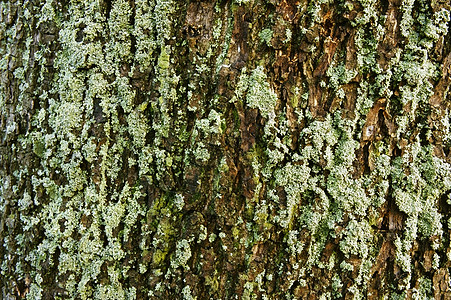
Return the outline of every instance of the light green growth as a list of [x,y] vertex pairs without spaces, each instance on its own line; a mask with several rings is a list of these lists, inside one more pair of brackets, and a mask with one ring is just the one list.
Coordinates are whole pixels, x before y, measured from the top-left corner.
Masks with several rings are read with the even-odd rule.
[[197,298],[198,297],[193,297],[191,293],[191,290],[189,285],[185,286],[182,290],[183,299],[186,300],[196,300]]
[[[392,297],[406,297],[408,289],[414,299],[433,298],[433,281],[417,275],[412,256],[417,242],[432,249],[432,272],[444,270],[445,239],[444,216],[438,204],[451,190],[451,165],[436,154],[451,141],[448,109],[436,121],[431,113],[430,100],[440,76],[439,46],[448,32],[450,13],[446,8],[433,10],[427,1],[402,1],[400,29],[406,43],[393,53],[393,58],[382,67],[378,50],[388,33],[383,30],[385,17],[377,17],[378,9],[376,0],[362,0],[344,3],[343,8],[348,11],[361,7],[362,13],[354,20],[357,68],[346,68],[345,53],[336,53],[320,85],[328,97],[334,93],[341,101],[333,114],[314,119],[308,106],[309,94],[305,77],[293,84],[294,98],[287,104],[279,98],[270,81],[270,68],[263,59],[253,71],[242,68],[232,99],[225,100],[218,95],[202,95],[210,86],[210,79],[229,72],[234,24],[233,8],[216,6],[211,35],[214,41],[205,47],[205,54],[195,54],[188,75],[180,68],[185,61],[176,54],[184,46],[191,56],[191,46],[174,38],[183,20],[183,7],[176,1],[111,1],[110,18],[106,19],[106,6],[97,1],[69,1],[64,16],[57,2],[48,0],[36,16],[25,3],[22,15],[14,16],[12,25],[1,22],[0,70],[18,82],[19,97],[14,105],[6,102],[7,88],[3,83],[0,88],[0,112],[7,117],[14,111],[14,118],[5,118],[3,136],[12,154],[3,160],[19,165],[24,153],[29,153],[34,169],[22,168],[2,177],[0,188],[0,212],[11,212],[2,218],[4,233],[9,230],[15,234],[2,239],[3,251],[18,258],[13,267],[8,256],[2,257],[1,276],[14,272],[18,283],[31,276],[27,299],[41,299],[46,291],[43,279],[53,269],[55,279],[70,299],[136,299],[139,292],[153,297],[170,289],[170,284],[177,284],[179,296],[192,300],[199,288],[182,281],[189,272],[203,272],[205,250],[215,256],[214,271],[205,276],[205,284],[214,294],[222,289],[226,280],[216,268],[223,256],[240,262],[240,252],[245,254],[246,277],[241,275],[237,284],[243,291],[242,299],[264,297],[274,275],[266,270],[256,270],[260,247],[276,236],[284,237],[276,254],[278,278],[286,279],[288,290],[279,292],[288,298],[294,282],[307,286],[311,272],[320,270],[331,273],[330,286],[317,293],[324,299],[341,298],[346,276],[357,276],[344,292],[353,294],[355,299],[364,298],[380,240],[378,212],[388,198],[403,215],[403,230],[395,233],[395,263],[406,275],[393,290],[406,292]],[[243,108],[259,110],[264,128],[256,131],[256,142],[245,154],[239,149],[241,126],[229,137],[230,114],[238,121]],[[218,228],[199,219],[194,230],[183,226],[195,214],[228,215],[221,201],[231,198],[244,207],[233,211],[233,224]],[[32,17],[38,26],[56,26],[58,30],[52,74],[46,60],[48,45],[33,38]],[[362,133],[368,113],[382,97],[386,101],[378,116],[381,136],[362,141]],[[314,27],[332,1],[309,1],[308,11]],[[350,98],[345,91],[359,79],[354,117],[348,119],[343,108]],[[141,291],[129,284],[132,272],[137,272],[153,284],[150,290]],[[25,20],[23,46],[20,54],[15,53],[17,20]],[[256,38],[270,47],[274,31],[265,28]],[[325,246],[332,240],[339,246],[328,260],[323,259]],[[29,91],[29,76],[36,70],[36,91]],[[22,127],[24,113],[31,113],[29,128]],[[319,36],[310,47],[312,56],[321,41]],[[9,19],[6,4],[1,3],[1,16]],[[147,86],[139,86],[140,76],[151,79]],[[291,42],[293,32],[287,27],[285,43]],[[34,244],[29,240],[37,234],[41,230],[39,241]],[[240,0],[233,5],[249,5],[252,1]],[[39,109],[29,110],[31,98]],[[237,191],[232,188],[239,185],[251,190]],[[18,66],[11,73],[8,68],[17,61]],[[362,159],[367,168],[359,175]],[[15,139],[19,129],[28,131]],[[439,147],[428,145],[432,139]]]
[[[359,0],[360,4],[362,5],[363,9],[362,13],[354,20],[353,19],[351,23],[353,26],[364,25],[372,21],[373,20],[377,20],[377,0]],[[346,2],[349,3],[347,7],[351,12],[353,8],[353,6],[350,2]]]
[[215,233],[210,233],[209,238],[208,238],[210,243],[212,243],[216,240],[217,236]]
[[303,192],[308,188],[309,184],[308,179],[310,176],[310,168],[304,165],[297,166],[299,165],[294,166],[288,163],[284,168],[279,171],[276,171],[275,176],[275,183],[280,186],[284,187],[287,194],[287,209],[281,211],[278,220],[281,226],[285,228],[288,227],[291,222],[294,210],[298,204],[298,200]]
[[174,270],[175,269],[179,267],[183,267],[185,269],[189,269],[189,267],[187,264],[188,261],[191,257],[191,251],[189,243],[186,239],[177,242],[175,254],[174,255],[171,259],[171,266]]
[[309,25],[312,27],[316,24],[314,23],[319,23],[321,20],[320,14],[322,5],[324,5],[326,6],[332,2],[332,0],[319,0],[317,1],[310,1],[308,5],[308,11],[307,11],[311,18],[312,19]]
[[199,234],[197,243],[201,243],[202,241],[206,240],[208,235],[207,228],[203,225],[201,223],[200,228],[200,234]]
[[[69,275],[65,288],[70,298],[136,299],[136,289],[132,287],[123,288],[120,282],[131,266],[112,263],[123,261],[126,252],[123,246],[130,238],[130,232],[136,229],[137,221],[144,213],[139,202],[142,197],[139,184],[132,186],[126,184],[115,190],[107,185],[107,178],[113,182],[118,178],[122,165],[122,153],[127,146],[126,135],[130,134],[130,142],[135,149],[144,145],[147,125],[145,116],[138,110],[133,109],[135,94],[128,81],[118,78],[112,84],[105,79],[105,74],[119,73],[120,61],[129,55],[130,8],[127,1],[114,1],[111,8],[110,31],[114,36],[105,46],[106,54],[95,39],[102,25],[101,8],[94,3],[72,3],[69,7],[70,13],[58,35],[61,49],[57,54],[54,65],[57,71],[50,93],[57,94],[57,99],[44,93],[39,98],[46,109],[38,110],[32,119],[33,131],[22,139],[23,146],[31,145],[34,153],[40,160],[40,168],[33,176],[31,181],[34,194],[42,190],[45,195],[31,197],[27,192],[19,202],[24,235],[29,235],[33,228],[41,227],[44,231],[43,240],[23,256],[33,269],[31,286],[27,298],[39,299],[42,292],[41,268],[44,263],[56,269],[55,279]],[[88,133],[94,122],[95,101],[100,106],[102,117],[107,121],[103,124],[107,140],[97,149],[98,140]],[[55,3],[47,1],[40,22],[51,22],[60,17],[54,7]],[[108,270],[109,281],[102,285],[94,284],[102,276],[101,266],[110,263]],[[84,44],[75,41],[79,23],[84,22]],[[117,112],[120,105],[124,110],[128,126],[121,128]],[[87,171],[97,167],[100,172],[97,179],[88,176]],[[62,180],[55,184],[56,177],[51,178],[49,174],[60,174]],[[23,67],[16,70],[16,76],[22,76]],[[58,249],[59,255],[56,261],[52,259]],[[77,69],[86,67],[90,70],[81,72]],[[39,64],[45,64],[45,60],[38,60]],[[30,215],[31,206],[36,213]],[[84,160],[88,163],[87,167],[82,166]],[[121,59],[115,59],[113,55],[119,55]],[[118,234],[118,227],[123,228]]]
[[146,119],[141,112],[137,111],[132,111],[128,116],[127,121],[129,125],[129,132],[133,139],[134,144],[135,148],[135,153],[140,153],[141,149],[145,146],[146,142],[146,136],[148,132],[148,125]]
[[440,256],[436,253],[434,253],[433,258],[432,265],[433,269],[438,270],[440,266]]
[[418,300],[422,299],[426,299],[431,300],[429,299],[434,299],[434,294],[433,292],[434,288],[432,284],[432,282],[429,278],[421,277],[418,281],[418,288],[413,288],[412,300],[413,299]]
[[215,135],[222,133],[222,124],[221,115],[217,112],[215,110],[211,110],[207,118],[201,119],[196,120],[195,127],[192,134],[192,141],[199,137],[203,137],[208,139],[208,137],[215,138]]
[[359,71],[367,72],[371,70],[372,71],[374,70],[378,71],[379,67],[376,62],[378,41],[375,36],[365,30],[364,27],[359,27],[356,34],[355,41],[356,46],[359,51],[356,53],[357,57],[357,62]]
[[160,55],[158,59],[158,65],[160,69],[168,69],[170,65],[170,58],[168,53],[167,52],[166,47],[162,47]]
[[334,127],[332,118],[329,116],[323,121],[314,121],[307,127],[302,131],[302,135],[306,141],[306,146],[302,149],[301,153],[301,157],[304,159],[314,161],[315,163],[319,163],[322,156],[326,157],[327,167],[331,168],[334,163],[333,150],[337,143],[339,138],[339,133]]
[[342,85],[349,83],[357,74],[357,70],[348,70],[343,62],[337,65],[335,65],[335,60],[333,64],[328,68],[326,73],[329,78],[329,84],[333,89],[337,89]]
[[214,39],[216,39],[216,40],[220,38],[223,26],[223,23],[221,19],[217,19],[212,34]]
[[[153,18],[152,5],[148,1],[142,0],[135,0],[135,25],[132,31],[132,33],[136,40],[136,50],[134,56],[134,58],[141,71],[145,71],[149,67],[152,62],[152,55],[156,47],[156,41],[152,39],[154,33],[155,27],[153,22]],[[149,32],[146,36],[145,32]]]
[[359,222],[355,220],[351,220],[348,224],[345,230],[341,234],[343,238],[339,243],[340,249],[348,259],[351,255],[355,255],[360,257],[366,259],[370,253],[371,247],[372,237],[371,228],[366,221]]
[[395,240],[394,244],[396,248],[396,259],[397,263],[403,270],[404,271],[410,273],[411,271],[411,258],[409,254],[407,253],[410,251],[411,247],[410,241],[407,241],[403,242],[399,237]]
[[304,244],[298,240],[298,231],[294,230],[292,230],[288,232],[287,243],[289,247],[289,251],[290,251],[292,255],[300,254],[304,248]]
[[262,42],[266,44],[267,46],[271,47],[271,42],[273,34],[273,32],[272,30],[267,28],[268,29],[261,30],[263,31],[259,33],[259,37],[261,41]]
[[289,43],[291,41],[292,37],[292,32],[288,27],[285,32],[286,38],[283,42],[285,43]]
[[249,76],[248,76],[246,67],[244,67],[241,72],[235,91],[235,96],[229,101],[232,102],[232,103],[237,101],[238,100],[243,100],[243,98],[248,88]]
[[413,24],[414,20],[413,21],[412,11],[415,0],[408,0],[407,1],[403,1],[401,9],[402,9],[402,18],[400,24],[401,34],[405,37],[409,37],[409,36],[412,31]]
[[[222,44],[222,52],[217,56],[216,63],[215,73],[218,74],[222,67],[230,67],[228,64],[227,66],[226,57],[229,50],[231,40],[234,26],[233,24],[234,24],[232,16],[227,17],[227,23],[224,25],[228,27],[226,27],[224,41]],[[222,21],[221,24],[223,26]]]
[[448,26],[450,19],[451,21],[450,15],[450,11],[444,8],[443,8],[439,11],[435,12],[432,20],[427,20],[430,22],[427,22],[427,27],[425,31],[426,36],[432,39],[433,41],[437,41],[441,36],[445,36],[448,32]]
[[222,132],[223,125],[223,121],[220,114],[214,110],[211,110],[207,118],[201,119],[196,120],[194,128],[191,135],[191,144],[193,148],[191,151],[196,161],[206,163],[210,158],[210,154],[207,148],[208,144],[219,145],[219,139]]
[[[242,297],[244,299],[257,299],[257,295],[254,291],[263,292],[261,298],[263,299],[267,299],[267,295],[264,293],[265,291],[262,287],[263,282],[265,277],[265,270],[262,271],[262,272],[256,275],[253,281],[247,281],[244,285],[244,289]],[[246,280],[247,279],[245,276],[241,276]]]
[[193,152],[193,154],[196,160],[203,162],[207,162],[210,158],[210,154],[208,150],[209,149],[206,149],[204,144],[202,142],[198,142],[200,143],[197,143],[197,147]]
[[42,289],[38,284],[32,283],[30,286],[29,292],[27,293],[26,298],[29,299],[42,299],[42,294],[43,290]]
[[251,75],[248,80],[248,89],[246,99],[248,106],[252,108],[258,108],[264,118],[272,118],[274,115],[274,111],[277,101],[277,96],[271,88],[267,80],[267,76],[264,71],[263,67],[260,66],[252,71]]
[[240,5],[244,4],[244,5],[248,4],[251,0],[235,0],[236,4]]
[[343,270],[352,272],[354,269],[353,265],[348,263],[345,260],[340,264],[340,268]]
[[128,1],[122,0],[116,0],[112,2],[110,14],[109,23],[109,30],[113,38],[120,40],[125,41],[129,38],[131,29],[130,21],[131,13],[131,9]]
[[173,0],[156,0],[155,3],[154,12],[152,15],[153,25],[157,34],[157,44],[161,46],[165,44],[165,41],[171,39],[171,33],[172,23],[171,16],[174,12],[176,5]]
[[174,201],[174,204],[177,210],[182,210],[185,204],[183,195],[179,194],[176,194]]
[[338,274],[335,274],[332,279],[332,282],[331,286],[333,290],[334,296],[336,297],[340,297],[342,296],[341,292],[338,291],[341,290],[343,286],[343,284]]

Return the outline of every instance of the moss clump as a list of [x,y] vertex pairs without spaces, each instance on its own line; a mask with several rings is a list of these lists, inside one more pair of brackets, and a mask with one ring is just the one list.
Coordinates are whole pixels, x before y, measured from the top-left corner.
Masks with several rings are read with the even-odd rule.
[[158,66],[162,69],[168,69],[170,65],[170,58],[168,53],[167,52],[166,47],[162,47],[160,55],[158,59]]

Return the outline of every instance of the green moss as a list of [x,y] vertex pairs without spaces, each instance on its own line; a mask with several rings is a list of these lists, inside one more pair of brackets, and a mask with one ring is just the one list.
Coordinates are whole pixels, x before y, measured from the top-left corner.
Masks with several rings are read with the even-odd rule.
[[164,251],[160,249],[156,249],[154,253],[153,252],[152,261],[153,265],[158,268],[158,267],[162,266],[161,265],[164,261],[168,253],[167,251]]
[[33,145],[33,151],[38,157],[42,158],[44,157],[44,153],[46,149],[45,147],[45,143],[40,139],[36,139]]
[[158,66],[162,69],[168,69],[170,65],[170,58],[168,53],[167,52],[166,47],[162,47],[160,55],[158,59]]
[[213,274],[212,276],[206,276],[205,280],[205,284],[210,287],[212,292],[214,293],[218,291],[219,287],[218,277],[217,274]]

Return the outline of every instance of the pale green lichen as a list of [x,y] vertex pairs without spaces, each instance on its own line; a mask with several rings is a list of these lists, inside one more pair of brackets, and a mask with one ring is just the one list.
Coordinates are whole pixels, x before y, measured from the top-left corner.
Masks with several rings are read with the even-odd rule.
[[[406,41],[405,47],[397,51],[384,69],[378,63],[378,47],[385,34],[381,26],[385,19],[376,17],[375,0],[359,0],[363,14],[351,23],[356,27],[357,69],[347,69],[343,53],[337,53],[320,84],[322,88],[333,91],[344,103],[348,96],[344,87],[361,74],[353,119],[345,119],[339,106],[335,114],[314,121],[307,105],[310,94],[305,86],[296,86],[296,99],[291,101],[300,125],[297,148],[293,141],[293,118],[270,84],[271,68],[259,66],[249,72],[243,68],[231,102],[238,108],[257,109],[263,118],[264,131],[249,155],[239,162],[238,169],[251,165],[252,196],[244,201],[245,213],[231,229],[220,229],[218,242],[210,224],[200,224],[197,238],[191,232],[185,239],[177,240],[182,212],[192,199],[170,182],[173,170],[179,181],[193,162],[199,165],[220,162],[216,171],[226,176],[235,169],[233,158],[211,152],[212,148],[222,150],[227,115],[217,105],[221,100],[214,96],[210,103],[189,104],[187,109],[197,114],[191,129],[185,121],[184,101],[205,86],[211,59],[217,52],[216,76],[225,65],[234,26],[232,13],[221,19],[222,8],[217,5],[216,27],[212,34],[218,44],[209,46],[206,56],[197,55],[188,87],[183,87],[186,78],[179,74],[176,53],[172,39],[178,21],[172,17],[178,6],[175,1],[135,1],[133,8],[128,1],[116,0],[111,3],[110,19],[106,20],[103,7],[97,2],[70,2],[66,18],[62,16],[54,1],[45,2],[37,24],[57,23],[59,48],[54,63],[56,75],[51,81],[52,88],[35,98],[40,104],[31,119],[31,131],[11,145],[11,151],[31,151],[38,170],[22,170],[2,179],[0,190],[0,211],[7,211],[3,193],[10,189],[19,195],[22,189],[16,183],[28,180],[32,185],[8,204],[17,206],[18,212],[5,217],[5,228],[12,229],[20,223],[20,234],[2,240],[6,251],[25,258],[13,266],[20,281],[31,268],[32,280],[27,297],[31,299],[43,297],[43,265],[56,268],[56,280],[66,280],[64,288],[71,298],[135,299],[138,291],[154,295],[169,288],[161,281],[189,271],[189,264],[197,248],[206,244],[219,243],[227,257],[235,256],[235,246],[250,256],[255,245],[267,242],[269,229],[282,232],[288,257],[278,258],[280,275],[288,278],[290,289],[296,280],[302,287],[307,282],[309,271],[316,268],[356,273],[355,283],[346,290],[356,298],[364,296],[376,249],[375,212],[390,198],[405,217],[402,232],[395,237],[396,263],[408,276],[396,289],[411,289],[414,299],[433,297],[431,279],[419,278],[417,288],[405,283],[415,277],[411,254],[415,241],[424,242],[434,250],[432,268],[440,270],[444,231],[438,201],[451,190],[449,163],[436,155],[432,147],[424,146],[425,138],[417,132],[424,131],[427,139],[432,137],[427,108],[441,69],[433,61],[431,52],[436,42],[446,35],[450,16],[446,8],[433,12],[424,1],[404,1],[401,8],[400,30]],[[362,147],[361,134],[367,113],[382,96],[388,101],[383,116],[397,125],[392,141],[385,139],[368,141],[370,170],[360,177],[355,175],[354,164]],[[20,82],[17,112],[25,111],[33,39],[27,36],[20,59],[24,61],[11,75]],[[265,297],[265,280],[273,276],[263,270],[251,281],[243,276],[244,297]],[[7,29],[2,22],[0,31],[7,39],[6,47],[0,47],[0,70],[7,71],[17,24]],[[156,283],[150,291],[139,291],[126,285],[128,273],[133,267]],[[134,87],[137,69],[151,76],[155,97]],[[325,298],[342,297],[344,281],[337,271],[332,278],[330,290],[318,292]],[[341,262],[337,254],[327,262],[320,261],[328,238],[339,239],[338,247],[344,257]],[[46,72],[45,45],[39,45],[35,57],[39,70],[38,83],[43,85]],[[138,240],[141,257],[134,261],[127,260],[131,253],[125,246],[140,229],[142,233]],[[329,6],[330,0],[309,3],[312,26],[322,16],[317,13]],[[143,183],[162,192],[148,207],[144,204]],[[5,124],[5,139],[14,136],[20,127],[17,119],[9,118]],[[443,129],[443,144],[450,142],[447,113],[433,125]],[[204,280],[213,291],[218,291],[221,283],[216,270]],[[27,241],[35,228],[43,228],[43,239],[31,248]],[[215,200],[224,196],[224,176],[215,181]],[[271,47],[273,31],[265,28],[257,38]],[[0,110],[8,116],[5,88],[1,85]],[[137,168],[137,178],[123,178],[122,169]],[[188,300],[196,290],[185,284],[181,294]],[[196,184],[200,186],[209,179],[203,172]],[[354,266],[347,259],[357,256],[363,260]],[[402,148],[402,156],[394,157],[393,146]],[[136,39],[135,54],[131,54],[131,36]],[[2,275],[9,271],[5,257],[2,264]],[[351,12],[356,6],[346,1],[344,8]],[[31,19],[32,13],[24,7],[24,16]],[[186,147],[180,141],[192,146],[189,151],[177,150]],[[286,29],[287,44],[291,35],[290,29]],[[235,1],[239,6],[251,1]],[[209,212],[219,208],[212,203]],[[108,24],[109,36],[102,28]],[[368,32],[366,23],[375,29]],[[306,234],[312,238],[303,243]],[[313,54],[316,46],[310,45]]]
[[273,34],[273,32],[272,30],[267,28],[267,29],[262,30],[259,34],[259,36],[260,40],[268,46],[270,47],[271,46],[271,42]]
[[203,225],[201,223],[200,228],[200,234],[199,234],[197,243],[201,243],[202,241],[206,240],[208,235],[207,228]]
[[[153,25],[152,18],[153,20],[152,5],[148,1],[140,0],[135,1],[135,25],[132,32],[133,35],[136,39],[136,49],[135,53],[134,58],[141,71],[145,71],[149,67],[152,62],[152,55],[155,50],[156,46],[156,41],[152,39],[153,34],[155,29]],[[146,35],[145,32],[150,32]]]
[[343,237],[339,244],[340,249],[348,259],[351,255],[355,255],[365,259],[369,256],[371,249],[372,237],[371,228],[366,221],[359,222],[355,220],[351,220],[348,224],[346,228],[341,234]]
[[38,284],[32,283],[30,286],[29,291],[26,296],[27,299],[42,299],[42,294],[43,290],[42,289]]
[[409,36],[412,31],[412,27],[414,20],[412,15],[412,11],[415,0],[408,0],[407,1],[403,1],[401,8],[402,12],[402,18],[400,24],[401,34],[405,37],[409,37]]
[[435,12],[433,17],[432,20],[428,20],[426,27],[425,34],[426,36],[430,38],[434,41],[438,40],[441,36],[445,36],[448,32],[448,24],[451,19],[450,16],[450,11],[444,8],[440,10]]
[[286,28],[285,34],[286,38],[283,42],[285,43],[289,43],[292,39],[292,32],[290,28]]
[[160,55],[158,59],[158,65],[160,69],[165,70],[163,69],[168,69],[170,65],[170,57],[166,48],[167,47],[163,47],[162,46]]
[[182,267],[189,270],[189,266],[187,264],[188,260],[190,259],[192,254],[189,242],[185,239],[182,240],[177,242],[176,249],[175,253],[171,260],[171,266],[174,270],[175,269],[179,267]]
[[294,210],[298,204],[298,200],[302,192],[303,192],[308,188],[309,184],[308,179],[310,176],[310,168],[304,165],[295,165],[287,164],[284,168],[279,171],[275,172],[276,185],[284,186],[287,193],[287,209],[281,211],[279,216],[278,221],[282,227],[288,227],[291,223]]
[[347,69],[343,61],[337,60],[338,61],[334,61],[332,65],[328,68],[326,73],[329,78],[329,84],[333,89],[337,89],[341,86],[348,83],[354,78],[356,77],[357,73],[357,71],[352,69],[351,70]]
[[269,118],[273,117],[274,111],[277,101],[277,96],[271,88],[267,80],[267,76],[264,71],[263,67],[260,66],[253,70],[247,81],[247,95],[246,97],[247,105],[252,108],[258,108],[264,118]]
[[211,232],[208,239],[210,243],[212,243],[216,240],[217,236],[216,234],[212,232],[212,234]]
[[245,4],[245,5],[249,3],[251,0],[235,0],[235,2],[239,5]]
[[182,290],[183,299],[186,300],[196,300],[197,298],[198,297],[193,297],[191,293],[191,290],[189,285],[185,286]]
[[179,194],[176,194],[174,201],[175,208],[179,211],[182,210],[185,204],[183,195]]

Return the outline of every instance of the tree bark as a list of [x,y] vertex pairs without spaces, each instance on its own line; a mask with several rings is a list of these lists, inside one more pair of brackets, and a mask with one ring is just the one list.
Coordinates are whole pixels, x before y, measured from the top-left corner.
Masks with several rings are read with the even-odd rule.
[[451,180],[450,85],[451,64],[450,1],[413,0],[238,0],[204,1],[144,0],[30,1],[0,1],[0,108],[1,112],[0,169],[0,277],[1,299],[450,299],[450,234]]

